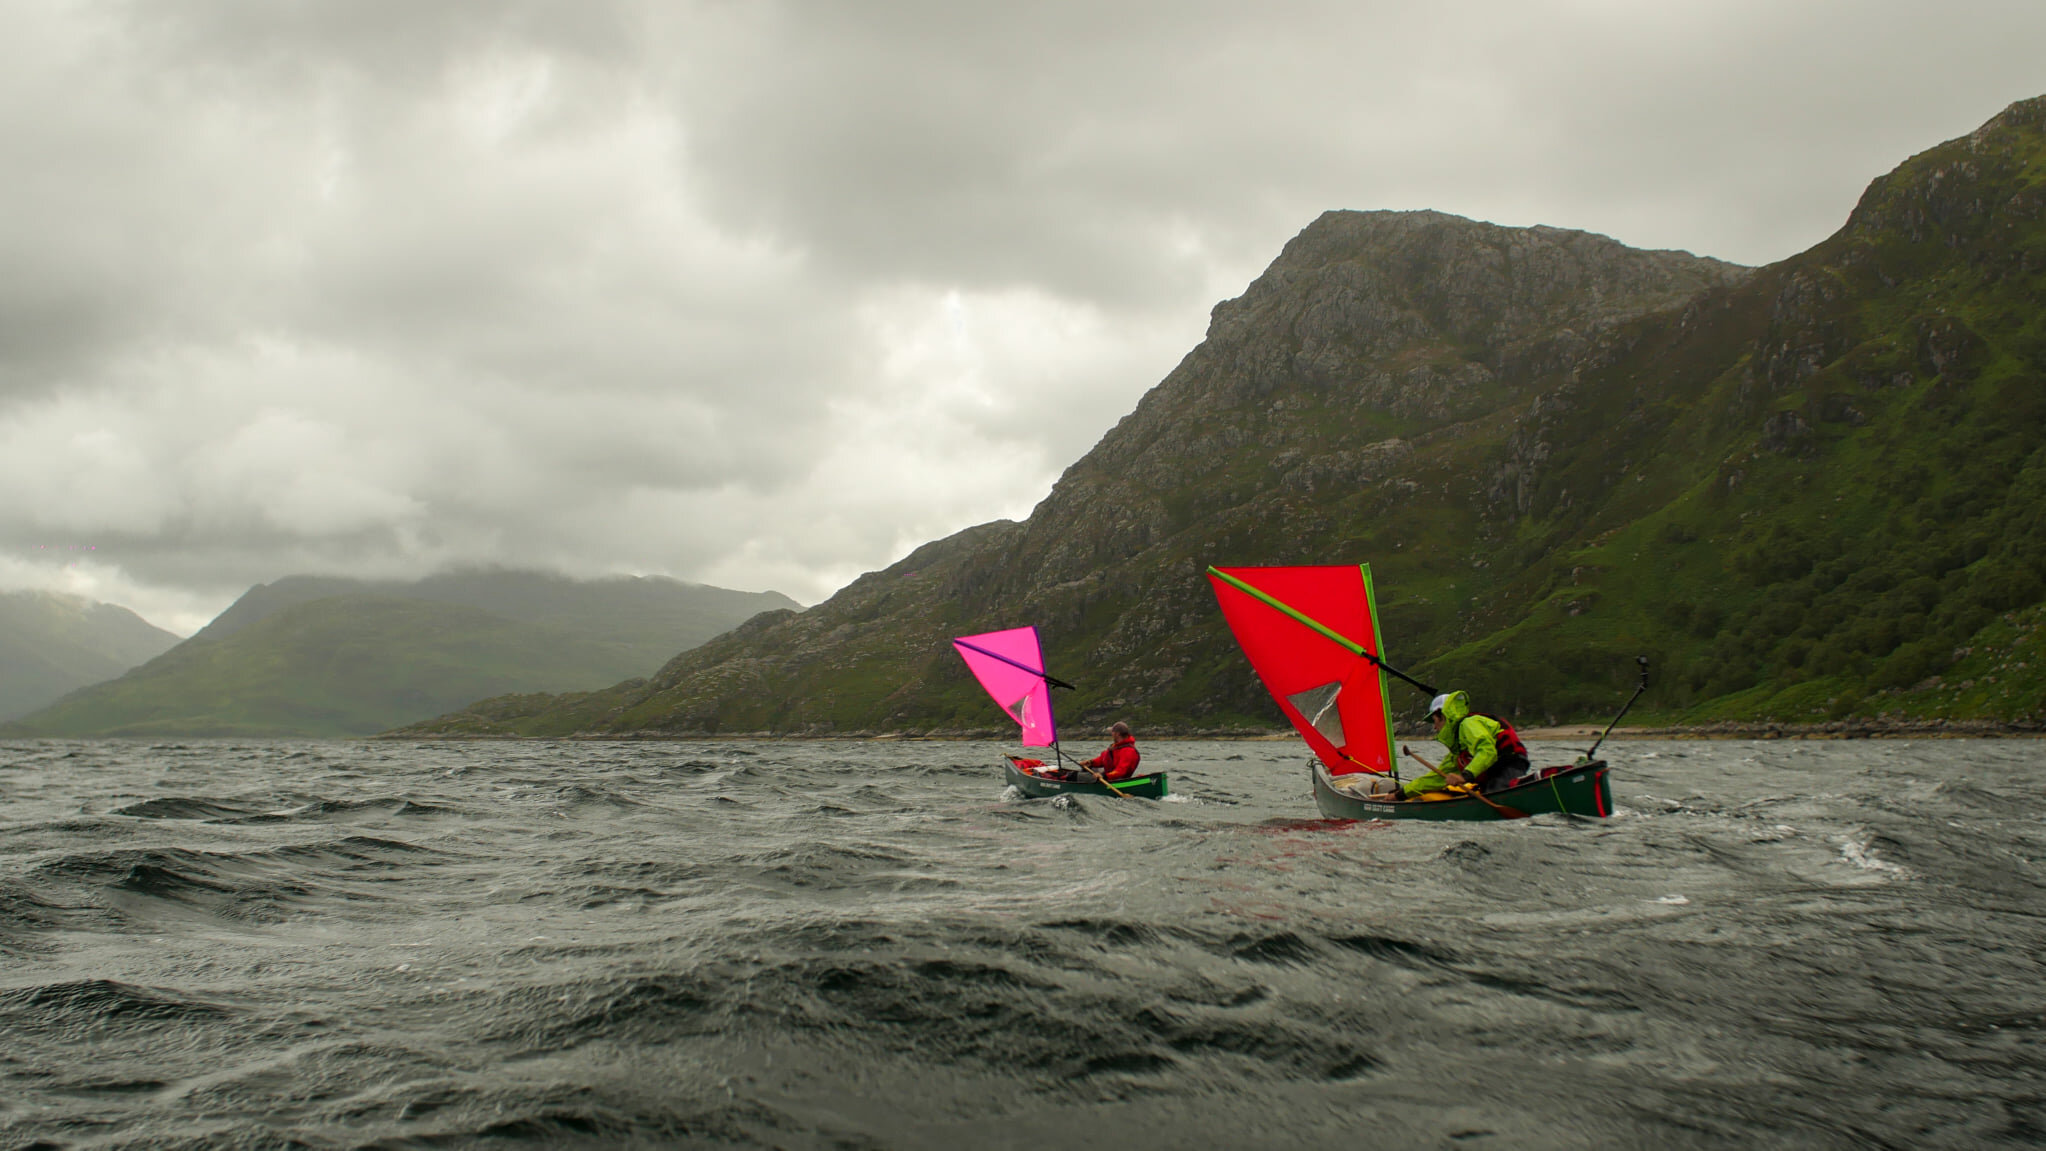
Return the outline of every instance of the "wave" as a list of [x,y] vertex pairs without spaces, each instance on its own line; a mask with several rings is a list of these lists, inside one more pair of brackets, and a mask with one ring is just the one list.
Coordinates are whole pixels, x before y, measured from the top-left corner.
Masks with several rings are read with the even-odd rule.
[[1114,948],[1149,946],[1158,942],[1161,934],[1145,925],[1119,920],[1089,919],[1067,919],[1042,923],[1041,927],[1050,930],[1077,932],[1088,937],[1098,945]]
[[331,841],[281,846],[239,856],[251,860],[287,860],[297,865],[313,862],[345,871],[376,870],[419,866],[426,860],[421,857],[436,857],[448,854],[435,849],[400,841],[370,836],[354,835]]
[[1320,957],[1320,951],[1306,939],[1292,932],[1279,932],[1268,935],[1235,935],[1213,949],[1220,953],[1241,961],[1276,966],[1310,966]]
[[231,825],[300,822],[346,822],[365,815],[402,818],[427,818],[458,813],[452,808],[417,801],[404,797],[384,797],[356,800],[301,799],[284,801],[292,805],[284,808],[274,801],[259,804],[246,800],[225,800],[206,797],[162,797],[113,809],[110,814],[157,820],[190,820]]
[[1417,970],[1435,967],[1445,967],[1458,961],[1454,952],[1430,945],[1393,937],[1377,935],[1344,935],[1327,937],[1329,943],[1395,965]]
[[736,765],[726,762],[698,759],[693,759],[675,763],[666,763],[658,766],[657,773],[664,775],[697,775],[715,772],[733,770]]
[[[919,762],[915,761],[887,766],[884,778],[891,778],[909,775],[931,778],[950,778],[962,776],[980,776],[996,782],[1001,778],[1000,759],[991,759],[984,761],[942,763]],[[850,769],[872,774],[874,769],[871,765],[861,764]]]
[[147,819],[231,820],[259,814],[262,808],[210,799],[193,797],[166,797],[153,799],[113,809],[110,814]]
[[856,1039],[858,1044],[940,1063],[969,1062],[1002,1074],[1028,1073],[1046,1084],[1104,1077],[1141,1080],[1161,1075],[1202,1077],[1187,1065],[1223,1065],[1233,1073],[1271,1080],[1355,1078],[1378,1065],[1378,1055],[1345,1032],[1358,1024],[1345,1013],[1321,1018],[1312,1006],[1295,1002],[1273,1012],[1268,989],[1256,987],[1212,997],[1189,996],[1168,1006],[1142,986],[1096,991],[1094,978],[1070,986],[1071,973],[1001,958],[906,956],[890,959],[808,958],[775,965],[738,985],[734,1016],[771,1013],[778,1026]]
[[155,1028],[173,1024],[221,1020],[236,1014],[229,1007],[163,988],[143,987],[104,978],[26,987],[0,992],[0,1017],[22,1031],[76,1038],[78,1032],[117,1029]]
[[152,906],[185,908],[233,922],[268,924],[336,903],[383,902],[383,894],[358,889],[344,881],[351,875],[418,866],[420,859],[440,853],[401,842],[360,835],[322,843],[286,845],[243,853],[206,852],[171,847],[74,854],[43,863],[30,873],[40,879],[78,884],[103,892],[124,915],[144,914]]
[[489,1042],[511,1044],[527,1055],[574,1047],[590,1041],[719,1034],[727,1024],[722,997],[730,993],[731,985],[704,974],[666,974],[629,978],[609,978],[527,987],[491,997],[489,1018],[496,1021],[482,1033]]
[[554,795],[563,804],[570,807],[598,805],[629,809],[645,807],[644,803],[599,786],[580,784],[571,784],[555,788]]
[[845,798],[883,810],[899,812],[917,810],[918,806],[911,803],[907,797],[871,783],[866,783],[857,787]]
[[[479,1098],[428,1134],[367,1144],[374,1148],[394,1148],[516,1144],[544,1146],[659,1146],[778,1147],[793,1145],[864,1147],[874,1144],[856,1133],[820,1141],[813,1137],[819,1126],[753,1100],[732,1100],[724,1090],[697,1089],[705,1098],[699,1100],[673,1099],[658,1105],[635,1092],[613,1099],[608,1091],[557,1087],[536,1092],[508,1092]],[[671,1085],[668,1095],[683,1093]]]
[[0,880],[0,956],[15,956],[52,950],[56,945],[43,937],[46,933],[85,926],[92,910],[69,907],[48,901],[24,887]]
[[319,800],[291,809],[235,818],[223,818],[210,821],[227,824],[310,822],[332,823],[351,822],[362,816],[379,816],[387,818],[422,819],[460,814],[455,808],[419,802],[404,797],[388,797],[366,800]]
[[9,884],[0,885],[0,927],[29,928],[51,928],[59,926],[64,922],[66,909],[46,901],[26,889]]

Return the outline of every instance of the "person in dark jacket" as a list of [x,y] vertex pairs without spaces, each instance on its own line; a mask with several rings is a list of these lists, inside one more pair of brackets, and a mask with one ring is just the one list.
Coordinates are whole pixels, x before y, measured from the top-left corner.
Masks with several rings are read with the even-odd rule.
[[1100,772],[1103,777],[1110,781],[1120,781],[1131,777],[1139,766],[1140,758],[1131,730],[1125,722],[1118,721],[1109,728],[1112,739],[1110,746],[1095,757],[1085,762],[1085,766]]

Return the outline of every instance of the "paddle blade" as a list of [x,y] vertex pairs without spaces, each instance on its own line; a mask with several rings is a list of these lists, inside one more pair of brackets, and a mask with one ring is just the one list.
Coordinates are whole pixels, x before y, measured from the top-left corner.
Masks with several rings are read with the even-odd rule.
[[1452,786],[1451,790],[1456,791],[1478,800],[1495,810],[1503,820],[1529,818],[1528,813],[1494,801],[1488,797],[1474,784],[1467,784],[1460,787]]
[[953,645],[981,686],[1021,728],[1021,743],[1027,747],[1051,747],[1057,739],[1049,686],[1045,676],[1038,633],[1034,626],[1029,626],[955,638]]

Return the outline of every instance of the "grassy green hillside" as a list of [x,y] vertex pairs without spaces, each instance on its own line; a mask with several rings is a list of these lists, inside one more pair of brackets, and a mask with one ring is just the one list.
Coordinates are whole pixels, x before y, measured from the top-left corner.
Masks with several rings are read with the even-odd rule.
[[75,692],[47,708],[0,727],[0,736],[113,736],[132,735],[339,736],[368,734],[503,693],[591,688],[648,673],[680,647],[694,646],[761,610],[793,604],[778,593],[745,593],[661,579],[619,578],[586,582],[535,572],[460,572],[404,585],[298,576],[255,587],[194,638],[124,676]]
[[478,608],[511,621],[551,628],[607,647],[622,674],[647,675],[680,650],[690,649],[761,611],[799,608],[798,603],[777,592],[744,592],[658,577],[615,576],[585,581],[540,571],[482,569],[443,573],[415,581],[368,581],[331,577],[293,576],[251,588],[194,638],[220,639],[290,607],[334,596],[361,595],[452,603]]
[[615,662],[598,646],[551,629],[524,625],[463,604],[339,595],[287,608],[218,640],[187,644],[118,680],[73,694],[24,723],[0,729],[5,735],[80,736],[136,735],[341,736],[376,731],[509,691],[555,690],[600,683],[614,675]]
[[1570,401],[1542,423],[1541,435],[1575,445],[1544,478],[1532,516],[1500,539],[1502,562],[1520,570],[1471,606],[1489,633],[1429,661],[1429,669],[1539,714],[1585,714],[1627,650],[1646,650],[1664,670],[1653,702],[1666,718],[1817,720],[1854,716],[2046,720],[2033,626],[2046,574],[2046,102],[2030,101],[1978,134],[1918,156],[1872,187],[1842,232],[1812,251],[1769,269],[1740,289],[1639,327],[1633,349],[1580,381]]

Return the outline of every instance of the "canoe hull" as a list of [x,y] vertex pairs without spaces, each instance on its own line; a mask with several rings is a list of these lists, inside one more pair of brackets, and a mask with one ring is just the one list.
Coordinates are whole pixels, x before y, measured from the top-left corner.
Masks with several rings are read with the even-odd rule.
[[1048,779],[1023,772],[1012,762],[1004,762],[1005,781],[1028,797],[1045,798],[1067,794],[1109,796],[1111,786],[1125,796],[1160,800],[1169,794],[1167,773],[1161,772],[1135,777],[1109,786],[1089,778],[1083,781],[1063,781]]
[[[1613,810],[1606,762],[1597,761],[1567,768],[1553,775],[1486,795],[1494,803],[1529,815],[1559,813],[1604,818]],[[1325,817],[1341,819],[1412,819],[1442,821],[1487,821],[1508,818],[1485,801],[1474,797],[1435,801],[1378,802],[1337,789],[1325,765],[1315,759],[1310,767],[1317,806]]]

